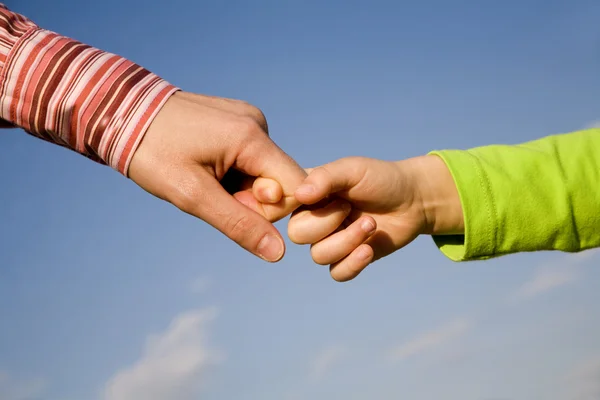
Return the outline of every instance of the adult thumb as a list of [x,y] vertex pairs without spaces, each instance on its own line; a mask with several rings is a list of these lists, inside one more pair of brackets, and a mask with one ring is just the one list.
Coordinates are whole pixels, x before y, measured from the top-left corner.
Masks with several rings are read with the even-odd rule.
[[273,225],[262,216],[245,206],[228,193],[214,177],[207,173],[202,180],[202,195],[195,201],[191,201],[192,207],[183,210],[205,221],[248,251],[269,262],[277,262],[282,258],[285,252],[285,245],[280,233]]
[[295,197],[294,193],[299,185],[303,182],[307,175],[305,171],[288,155],[281,149],[267,136],[262,135],[257,137],[254,141],[245,148],[236,161],[236,167],[248,175],[260,178],[260,177],[270,179],[280,185],[283,195],[280,201],[275,204],[262,204],[265,214],[269,220],[276,221],[286,216],[295,210],[300,204]]

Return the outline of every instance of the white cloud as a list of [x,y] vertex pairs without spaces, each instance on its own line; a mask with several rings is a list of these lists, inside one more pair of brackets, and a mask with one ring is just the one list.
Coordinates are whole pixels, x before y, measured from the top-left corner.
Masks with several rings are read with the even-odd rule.
[[597,358],[578,365],[567,377],[567,385],[569,392],[567,398],[569,400],[596,400],[600,399],[600,358]]
[[200,277],[193,280],[190,285],[190,289],[192,293],[197,294],[203,294],[207,292],[210,288],[212,285],[212,281],[209,279],[205,277]]
[[459,318],[448,323],[433,331],[426,332],[395,348],[391,351],[390,355],[393,360],[398,361],[420,354],[430,351],[460,337],[467,333],[471,326],[471,322],[464,318]]
[[310,378],[313,380],[320,380],[329,372],[334,365],[341,361],[342,358],[347,355],[347,348],[342,345],[332,345],[321,350],[310,364]]
[[600,249],[592,249],[576,253],[571,253],[561,257],[557,262],[550,265],[538,268],[531,279],[523,284],[519,289],[509,295],[508,301],[512,303],[528,299],[576,282],[580,277],[582,272],[581,267],[591,259],[600,255]]
[[593,122],[592,122],[584,126],[584,129],[599,128],[600,128],[600,120],[598,120]]
[[19,381],[10,376],[8,372],[0,370],[0,400],[30,400],[41,399],[47,387],[47,383],[43,379],[38,379],[26,381]]
[[220,362],[222,357],[214,350],[208,346],[206,334],[207,327],[216,317],[216,309],[189,311],[176,317],[164,333],[156,335],[151,335],[148,339],[141,358],[133,365],[117,373],[106,385],[104,399],[109,400],[129,400],[133,399],[156,400],[195,400],[206,381],[205,374],[210,367]]
[[566,285],[573,283],[577,280],[579,275],[574,266],[568,266],[558,267],[552,266],[538,269],[531,280],[530,280],[523,285],[512,295],[511,299],[515,301],[522,300],[534,297]]

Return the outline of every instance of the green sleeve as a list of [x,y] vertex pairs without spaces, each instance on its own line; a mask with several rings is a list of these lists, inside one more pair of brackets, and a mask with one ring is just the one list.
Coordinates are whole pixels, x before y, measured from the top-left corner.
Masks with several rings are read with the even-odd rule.
[[571,133],[552,136],[515,146],[494,145],[465,150],[448,150],[431,152],[443,159],[451,172],[457,186],[464,214],[465,230],[464,235],[433,236],[434,242],[445,255],[455,261],[478,260],[514,253],[547,250],[575,252],[600,246],[600,129],[590,129]]

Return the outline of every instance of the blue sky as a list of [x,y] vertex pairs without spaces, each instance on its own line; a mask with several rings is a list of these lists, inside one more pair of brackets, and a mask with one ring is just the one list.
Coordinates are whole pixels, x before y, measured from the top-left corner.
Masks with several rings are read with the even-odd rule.
[[[600,397],[599,253],[568,255],[556,253],[522,254],[484,262],[454,264],[443,257],[427,237],[375,264],[354,281],[343,285],[330,280],[327,269],[312,264],[307,247],[289,245],[285,260],[272,266],[252,257],[205,224],[152,197],[110,169],[16,131],[0,133],[0,366],[0,400],[259,399],[264,400],[397,398],[463,400],[591,400]],[[110,0],[99,2],[28,0],[9,0],[6,4],[46,28],[130,58],[186,90],[247,100],[264,109],[275,141],[306,168],[352,154],[396,160],[444,148],[466,148],[493,143],[518,143],[550,134],[575,130],[599,120],[600,66],[600,3],[594,0],[420,1],[172,1]],[[285,232],[285,220],[276,225]]]

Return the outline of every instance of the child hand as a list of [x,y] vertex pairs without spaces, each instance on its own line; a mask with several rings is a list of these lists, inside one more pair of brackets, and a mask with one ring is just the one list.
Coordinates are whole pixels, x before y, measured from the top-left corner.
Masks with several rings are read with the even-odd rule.
[[[462,211],[457,191],[450,173],[442,160],[435,156],[424,156],[397,162],[391,162],[360,157],[344,158],[312,170],[295,194],[298,201],[306,205],[294,212],[288,226],[288,234],[291,240],[298,244],[311,244],[311,255],[316,264],[329,265],[331,276],[337,281],[345,281],[353,279],[371,262],[386,256],[410,243],[420,234],[428,233],[447,234],[460,232],[462,228]],[[265,181],[255,184],[256,193],[266,186]]]

